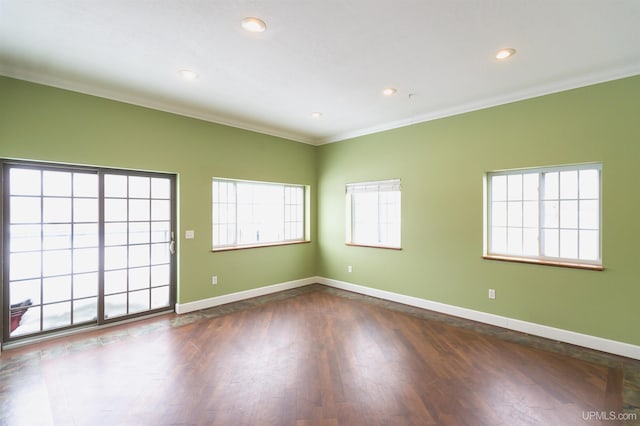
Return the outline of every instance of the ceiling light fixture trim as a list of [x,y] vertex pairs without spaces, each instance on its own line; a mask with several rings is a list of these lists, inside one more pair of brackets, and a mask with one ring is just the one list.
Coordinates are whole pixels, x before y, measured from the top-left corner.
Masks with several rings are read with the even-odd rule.
[[391,96],[397,93],[397,89],[392,87],[388,87],[388,88],[383,89],[382,93],[386,96]]
[[512,48],[505,48],[498,50],[496,53],[495,58],[499,60],[503,60],[507,59],[511,57],[516,54],[516,49]]
[[250,32],[260,33],[266,31],[266,23],[262,20],[258,18],[254,17],[247,17],[241,20],[241,24],[242,28],[247,31]]

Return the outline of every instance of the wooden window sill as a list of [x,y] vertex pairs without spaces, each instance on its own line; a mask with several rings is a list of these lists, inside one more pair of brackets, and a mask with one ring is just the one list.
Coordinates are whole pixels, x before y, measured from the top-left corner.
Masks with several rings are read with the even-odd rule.
[[602,265],[598,265],[557,261],[537,259],[532,259],[515,257],[492,255],[484,255],[482,259],[491,260],[495,260],[508,262],[523,263],[551,266],[578,269],[592,270],[597,271],[604,271],[604,267]]
[[352,243],[345,243],[346,246],[358,247],[377,248],[394,250],[398,250],[399,251],[403,249],[400,247],[391,246],[377,245],[362,244]]
[[303,240],[299,241],[292,241],[269,243],[262,244],[242,245],[236,246],[220,247],[214,248],[210,251],[214,252],[231,251],[257,248],[268,247],[282,246],[289,245],[303,244],[310,243],[310,240]]

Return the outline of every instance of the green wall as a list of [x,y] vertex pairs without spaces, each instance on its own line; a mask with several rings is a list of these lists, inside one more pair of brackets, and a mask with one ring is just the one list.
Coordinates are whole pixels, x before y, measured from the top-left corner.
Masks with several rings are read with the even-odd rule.
[[[0,158],[12,158],[176,173],[178,177],[179,207],[179,235],[184,238],[184,230],[194,229],[197,237],[193,240],[179,239],[179,277],[178,302],[183,303],[268,285],[315,276],[316,243],[243,250],[220,253],[211,253],[211,177],[222,177],[304,184],[311,186],[311,223],[315,225],[315,147],[283,139],[58,89],[0,77]],[[211,275],[218,275],[219,285],[211,286]],[[315,240],[315,226],[311,226],[311,239]]]
[[[16,158],[170,172],[179,176],[179,230],[195,229],[196,240],[179,240],[179,303],[183,303],[307,277],[320,276],[629,343],[640,345],[639,309],[640,279],[635,267],[639,260],[640,222],[640,194],[637,171],[640,148],[640,77],[629,78],[433,121],[317,147],[72,92],[0,77],[0,158]],[[483,218],[482,174],[492,170],[586,162],[603,161],[603,272],[482,260]],[[311,186],[311,243],[216,253],[210,252],[211,212],[211,180],[212,176],[297,183]],[[401,177],[403,188],[403,247],[401,251],[345,246],[344,185],[349,182]],[[497,300],[487,299],[487,288],[497,289]],[[219,286],[209,284],[213,274],[219,276]]]
[[[329,278],[638,345],[640,341],[640,274],[637,269],[640,259],[640,194],[638,173],[640,156],[640,77],[634,77],[410,126],[322,146],[318,148],[319,224],[318,275]],[[603,272],[483,260],[483,174],[493,170],[589,162],[603,161]],[[344,187],[347,182],[402,178],[402,251],[345,246]],[[488,288],[496,289],[497,299],[488,300]],[[353,273],[347,273],[347,265],[353,265]]]

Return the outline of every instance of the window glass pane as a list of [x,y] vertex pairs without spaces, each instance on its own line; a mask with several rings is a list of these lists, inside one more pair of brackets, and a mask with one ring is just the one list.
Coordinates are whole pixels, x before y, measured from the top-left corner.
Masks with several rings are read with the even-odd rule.
[[127,313],[127,294],[116,294],[114,295],[105,296],[105,318],[111,318],[128,314]]
[[149,222],[133,222],[129,224],[129,244],[134,244],[149,243],[151,235]]
[[544,179],[544,199],[549,200],[554,200],[559,199],[559,176],[558,172],[547,172],[543,173]]
[[73,294],[74,298],[84,298],[93,296],[97,296],[98,292],[98,273],[87,273],[85,274],[77,274],[73,276]]
[[13,305],[18,304],[22,302],[29,301],[33,304],[40,304],[40,279],[33,280],[15,281],[10,283],[10,304]]
[[151,178],[151,197],[155,199],[170,199],[170,180],[163,178]]
[[167,285],[163,287],[153,288],[151,291],[151,309],[155,309],[164,307],[169,305],[170,299],[170,289]]
[[53,277],[43,279],[43,299],[44,303],[61,302],[59,301],[71,300],[71,278],[70,274],[65,276]]
[[41,195],[41,173],[39,170],[35,170],[12,168],[10,171],[10,195],[32,195],[36,196]]
[[576,199],[578,192],[578,171],[564,171],[560,173],[560,197],[563,199]]
[[110,175],[108,174],[104,176],[104,197],[127,197],[127,177],[123,175]]
[[129,277],[129,290],[136,290],[138,289],[149,288],[150,280],[150,267],[143,267],[141,268],[133,268],[129,269],[128,273]]
[[580,198],[585,199],[597,199],[599,196],[599,170],[579,170],[579,186]]
[[493,227],[491,234],[491,252],[496,253],[506,254],[507,246],[507,231],[505,227]]
[[578,224],[578,205],[577,201],[560,201],[560,228],[577,228]]
[[505,201],[507,198],[507,177],[503,175],[501,176],[491,176],[491,195],[492,201]]
[[170,208],[170,200],[151,200],[151,219],[155,221],[158,220],[169,220],[171,211]]
[[73,323],[78,324],[88,322],[95,321],[97,317],[97,297],[86,299],[73,301]]
[[78,173],[74,173],[73,178],[73,193],[74,197],[98,197],[98,176],[95,174]]
[[539,178],[539,173],[531,173],[523,175],[523,200],[538,200],[539,196],[538,192]]
[[9,246],[11,252],[41,250],[41,225],[10,225],[10,241]]
[[523,226],[526,227],[537,228],[539,224],[538,219],[539,212],[538,211],[538,203],[535,201],[524,201],[523,204]]
[[158,286],[162,286],[169,285],[170,281],[170,265],[156,265],[151,267],[151,287]]
[[43,252],[43,276],[50,276],[67,274],[71,274],[72,270],[71,265],[71,250],[57,250],[53,251],[47,251]]
[[10,280],[17,280],[33,278],[39,278],[41,275],[41,252],[27,252],[25,253],[12,253],[10,256]]
[[63,224],[55,225],[47,224],[43,226],[43,248],[46,250],[70,248],[72,241],[71,224]]
[[85,248],[81,249],[73,249],[73,263],[74,261],[73,269],[74,273],[94,272],[98,271],[99,263],[99,250],[96,248]]
[[517,226],[522,226],[522,202],[517,202],[509,201],[507,208],[507,214],[508,226],[512,227]]
[[146,221],[150,220],[150,202],[147,200],[129,200],[129,221]]
[[44,171],[43,174],[43,194],[50,196],[71,196],[71,180],[72,174],[68,172]]
[[581,230],[579,234],[579,249],[580,259],[590,261],[595,261],[599,259],[599,232],[594,230]]
[[543,215],[544,220],[541,226],[548,228],[554,228],[559,226],[559,201],[544,201],[543,204]]
[[128,196],[131,198],[150,198],[150,178],[146,177],[134,176],[129,176],[128,180],[129,182],[129,192]]
[[79,199],[74,199],[73,202],[74,211],[73,212],[75,222],[98,222],[98,199],[85,199],[81,198]]
[[140,290],[129,293],[129,313],[134,313],[144,311],[150,309],[150,290]]
[[599,202],[596,200],[581,200],[579,205],[580,205],[579,217],[580,219],[580,229],[599,229]]
[[151,244],[151,263],[156,264],[169,263],[170,260],[169,243],[162,243],[158,244]]
[[127,244],[127,222],[117,222],[115,223],[105,223],[105,246],[123,245]]
[[58,223],[71,222],[71,198],[44,198],[43,203],[43,222],[48,223]]
[[534,256],[538,256],[538,232],[537,228],[523,228],[523,255]]
[[105,269],[109,270],[116,269],[127,268],[127,247],[117,246],[115,247],[105,247]]
[[151,242],[170,242],[170,222],[151,222]]
[[508,228],[507,233],[507,250],[509,254],[518,255],[522,255],[522,228]]
[[564,258],[573,259],[578,258],[578,231],[574,230],[566,230],[562,229],[564,230],[560,230],[560,257]]
[[12,196],[10,199],[10,219],[11,223],[41,223],[41,199],[32,197],[16,197]]
[[71,302],[66,302],[60,303],[42,306],[43,314],[43,329],[49,329],[63,327],[67,326],[71,324]]
[[73,242],[74,248],[91,247],[99,247],[98,223],[92,224],[73,224]]
[[544,237],[544,251],[543,255],[549,257],[559,257],[559,231],[556,229],[546,229],[543,231]]
[[105,221],[109,222],[114,221],[126,221],[128,213],[127,212],[127,199],[110,199],[108,198],[104,200],[105,207],[104,208],[104,215]]
[[127,276],[128,278],[127,270],[123,270],[109,271],[105,272],[104,276],[105,284],[105,294],[112,294],[124,292],[127,290]]
[[507,180],[508,200],[522,200],[522,175],[518,174],[513,175],[508,175]]
[[147,243],[143,245],[137,245],[129,246],[129,267],[146,266],[150,264],[150,247]]

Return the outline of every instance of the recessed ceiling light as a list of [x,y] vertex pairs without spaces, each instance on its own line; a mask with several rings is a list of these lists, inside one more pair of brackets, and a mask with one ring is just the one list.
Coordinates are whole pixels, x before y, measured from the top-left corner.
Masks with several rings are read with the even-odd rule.
[[508,58],[512,56],[516,53],[516,50],[512,48],[505,48],[498,51],[495,56],[497,60],[503,60]]
[[258,18],[252,17],[246,17],[241,21],[241,25],[246,31],[251,32],[264,32],[266,29],[266,23],[262,20]]
[[390,88],[387,88],[383,89],[382,94],[386,96],[390,96],[394,95],[397,91],[397,90],[398,89],[389,87]]
[[198,74],[194,71],[189,69],[183,69],[179,71],[180,76],[184,79],[187,80],[194,80],[198,78]]
[[320,118],[323,114],[320,112],[312,112],[311,115],[312,118]]

